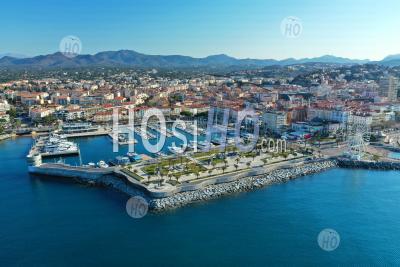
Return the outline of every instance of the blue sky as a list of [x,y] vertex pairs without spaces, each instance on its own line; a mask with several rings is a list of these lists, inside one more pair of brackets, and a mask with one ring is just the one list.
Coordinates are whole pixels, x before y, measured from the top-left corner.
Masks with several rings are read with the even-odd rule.
[[[197,57],[223,53],[240,58],[272,58],[281,59],[291,57],[299,58],[320,56],[327,54],[362,59],[367,58],[375,60],[381,59],[387,55],[400,53],[400,16],[400,1],[396,0],[379,1],[361,0],[344,1],[310,0],[306,1],[282,0],[271,1],[265,0],[183,0],[60,0],[6,0],[1,3],[0,30],[0,53],[8,52],[19,53],[31,56],[56,52],[63,36],[74,35],[81,38],[84,54],[92,54],[100,51],[126,49],[130,49],[149,54],[179,54]],[[301,18],[303,30],[299,38],[291,39],[283,36],[280,29],[281,21],[288,16]]]

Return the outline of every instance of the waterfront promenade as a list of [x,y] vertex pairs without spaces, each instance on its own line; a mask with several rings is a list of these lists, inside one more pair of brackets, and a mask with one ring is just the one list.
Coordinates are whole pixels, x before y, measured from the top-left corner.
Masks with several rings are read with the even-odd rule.
[[[141,194],[149,199],[150,207],[155,210],[162,210],[176,207],[200,200],[206,200],[230,193],[254,189],[258,187],[276,182],[282,182],[303,175],[321,171],[336,166],[335,160],[321,159],[306,163],[300,158],[277,163],[273,163],[265,166],[259,166],[215,175],[207,178],[200,179],[187,183],[182,183],[174,186],[167,183],[161,185],[151,184],[145,185],[134,173],[126,172],[122,167],[102,168],[76,167],[60,164],[44,164],[40,166],[30,168],[30,172],[34,174],[52,176],[67,177],[75,179],[81,182],[92,183],[110,186],[131,195]],[[222,191],[215,191],[215,194],[210,194],[207,190],[216,186],[227,189]],[[206,192],[206,196],[199,196],[200,192]],[[276,172],[277,176],[267,176]],[[283,176],[278,173],[284,171],[285,175]],[[258,180],[261,178],[266,178],[266,180]]]

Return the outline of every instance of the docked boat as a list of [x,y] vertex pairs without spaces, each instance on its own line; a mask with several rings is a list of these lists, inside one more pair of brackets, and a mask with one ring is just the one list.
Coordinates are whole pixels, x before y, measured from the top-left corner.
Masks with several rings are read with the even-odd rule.
[[114,166],[121,165],[126,165],[130,163],[130,159],[127,157],[119,156],[118,155],[115,159],[110,161],[110,165]]
[[255,136],[254,138],[254,134],[246,133],[243,135],[243,140],[246,141],[250,142],[250,141],[254,140]]
[[175,146],[170,146],[168,147],[169,151],[170,151],[174,154],[182,154],[185,150],[186,149],[182,146],[179,147]]
[[188,149],[193,150],[196,148],[197,150],[198,146],[198,142],[196,141],[190,141],[188,145]]
[[234,144],[235,143],[235,139],[233,138],[227,138],[227,144],[230,145]]
[[127,156],[130,160],[132,162],[137,162],[141,160],[143,158],[138,154],[133,152],[129,152],[128,151]]
[[214,147],[216,146],[212,143],[205,141],[200,141],[202,142],[198,142],[198,149],[201,150],[209,149]]
[[65,138],[65,136],[53,134],[46,138],[48,139],[42,140],[43,145],[41,147],[41,153],[43,153],[51,155],[66,154],[70,154],[79,153],[79,149],[77,145],[73,142],[69,141]]
[[108,168],[109,166],[106,162],[101,160],[101,161],[98,162],[97,165],[99,168]]
[[212,139],[211,142],[212,144],[217,145],[221,145],[222,143],[222,142],[221,138],[217,137],[216,137]]
[[158,158],[159,157],[166,157],[167,155],[161,152],[158,152],[153,154],[154,156],[154,157]]

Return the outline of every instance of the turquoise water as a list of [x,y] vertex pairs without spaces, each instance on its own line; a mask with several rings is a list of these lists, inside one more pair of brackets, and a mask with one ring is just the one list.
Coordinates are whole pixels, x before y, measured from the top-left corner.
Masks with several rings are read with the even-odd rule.
[[[272,186],[252,192],[239,194],[204,203],[191,205],[177,210],[160,214],[149,214],[141,219],[133,219],[126,214],[125,204],[129,197],[107,188],[89,187],[72,183],[66,179],[30,177],[26,171],[25,157],[31,143],[29,137],[0,142],[0,230],[0,266],[48,265],[55,266],[111,266],[119,265],[142,266],[274,266],[281,265],[290,266],[387,265],[400,265],[400,208],[400,172],[389,172],[335,169],[322,173],[297,179],[288,183]],[[80,139],[83,160],[93,156],[103,160],[111,146],[111,141],[101,138]],[[319,232],[326,228],[335,229],[340,235],[340,245],[334,252],[326,252],[318,247],[317,238]]]
[[391,152],[390,154],[389,152],[389,157],[395,159],[399,159],[400,161],[400,153],[398,152]]

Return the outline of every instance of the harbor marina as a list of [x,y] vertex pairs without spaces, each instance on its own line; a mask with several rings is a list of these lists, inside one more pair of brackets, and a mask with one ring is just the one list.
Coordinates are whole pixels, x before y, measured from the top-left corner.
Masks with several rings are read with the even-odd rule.
[[68,141],[64,135],[52,134],[51,135],[44,137],[43,136],[39,137],[35,140],[34,144],[29,153],[29,155],[40,155],[43,157],[54,157],[59,156],[76,155],[80,153],[78,145],[72,141]]

